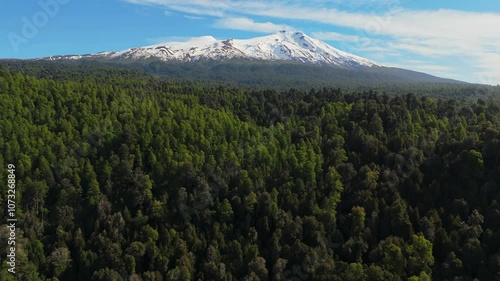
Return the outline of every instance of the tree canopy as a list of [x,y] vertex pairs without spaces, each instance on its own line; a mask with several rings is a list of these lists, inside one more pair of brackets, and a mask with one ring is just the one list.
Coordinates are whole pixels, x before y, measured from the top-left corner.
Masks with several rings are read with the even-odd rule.
[[[390,95],[373,92],[345,93],[339,89],[325,88],[307,91],[292,89],[285,91],[244,89],[219,85],[190,82],[178,82],[122,70],[98,70],[77,75],[59,73],[60,79],[34,77],[0,68],[0,167],[0,182],[7,183],[7,163],[16,165],[19,228],[18,241],[19,280],[229,280],[494,280],[500,278],[500,106],[495,101],[444,99],[412,94]],[[1,280],[16,280],[5,271],[6,263],[2,262]],[[0,202],[6,207],[6,185],[1,185]],[[7,249],[6,234],[2,229],[2,249]]]

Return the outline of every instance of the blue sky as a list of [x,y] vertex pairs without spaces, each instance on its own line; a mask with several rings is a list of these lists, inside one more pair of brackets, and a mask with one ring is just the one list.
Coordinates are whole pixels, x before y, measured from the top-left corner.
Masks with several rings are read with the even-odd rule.
[[0,12],[0,58],[31,58],[61,54],[83,54],[104,51],[113,51],[171,41],[180,41],[199,36],[210,35],[219,39],[234,38],[242,39],[269,34],[282,29],[297,30],[324,41],[339,49],[365,57],[386,65],[416,70],[444,77],[485,84],[500,84],[500,1],[484,0],[469,1],[391,0],[286,0],[280,1],[260,0],[252,1],[230,0],[196,0],[192,1],[172,0],[27,0],[23,1],[2,1]]

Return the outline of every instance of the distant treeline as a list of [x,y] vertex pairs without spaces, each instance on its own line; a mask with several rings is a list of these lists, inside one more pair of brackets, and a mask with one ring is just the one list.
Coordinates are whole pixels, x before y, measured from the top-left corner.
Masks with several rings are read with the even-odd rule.
[[0,60],[0,64],[13,71],[40,78],[60,80],[75,79],[74,75],[88,77],[86,74],[99,73],[99,77],[103,78],[118,72],[122,75],[129,75],[146,76],[147,73],[179,82],[194,81],[199,84],[219,85],[223,83],[232,87],[237,87],[247,90],[258,90],[271,89],[279,91],[287,90],[292,88],[307,91],[311,89],[333,88],[340,89],[345,93],[353,93],[369,91],[391,94],[402,94],[411,93],[433,97],[446,98],[495,100],[500,101],[500,87],[464,83],[448,79],[437,78],[426,74],[397,68],[379,67],[361,67],[356,69],[306,64],[294,62],[263,61],[236,59],[224,61],[203,61],[190,63],[171,61],[166,62],[157,60],[99,60],[84,59],[80,60],[60,60],[56,61],[36,60]]

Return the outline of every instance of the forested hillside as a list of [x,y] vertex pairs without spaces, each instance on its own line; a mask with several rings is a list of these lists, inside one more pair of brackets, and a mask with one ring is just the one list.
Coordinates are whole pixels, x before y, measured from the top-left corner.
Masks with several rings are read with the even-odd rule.
[[102,60],[85,59],[81,60],[50,61],[42,60],[0,60],[0,64],[12,71],[40,78],[50,78],[56,80],[98,72],[101,77],[110,71],[115,74],[118,70],[122,73],[134,73],[139,76],[144,76],[148,73],[180,82],[188,80],[212,84],[217,83],[223,83],[246,89],[273,89],[279,91],[287,90],[291,88],[308,91],[312,88],[321,88],[326,87],[339,88],[347,92],[377,91],[382,93],[395,94],[404,94],[410,92],[421,95],[446,98],[495,100],[500,101],[500,87],[466,83],[447,79],[437,78],[426,74],[395,68],[379,67],[351,69],[329,66],[313,65],[291,62],[260,61],[236,59],[225,61],[205,61],[185,63],[172,61],[166,62],[155,60]]
[[2,217],[7,218],[8,163],[16,166],[18,232],[17,275],[7,273],[7,227],[1,227],[1,280],[346,280],[500,280],[500,105],[492,101],[443,99],[404,93],[393,96],[371,92],[352,94],[329,88],[307,91],[244,90],[228,87],[174,82],[124,71],[108,72],[86,72],[56,80],[30,77],[0,68],[0,197]]

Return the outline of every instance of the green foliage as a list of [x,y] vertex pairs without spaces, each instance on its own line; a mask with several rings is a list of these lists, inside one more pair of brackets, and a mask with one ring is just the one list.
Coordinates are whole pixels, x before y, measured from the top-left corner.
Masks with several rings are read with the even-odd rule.
[[[372,92],[346,94],[339,89],[323,88],[306,92],[294,89],[279,92],[272,90],[250,90],[206,83],[174,82],[129,71],[110,68],[70,68],[26,63],[25,72],[36,73],[40,79],[0,68],[0,165],[15,164],[18,207],[20,280],[415,280],[498,280],[500,264],[500,188],[499,152],[500,148],[500,106],[492,101],[469,101],[433,98],[411,94],[394,96]],[[4,227],[0,232],[2,249],[7,249],[8,233]],[[2,185],[0,204],[6,206],[6,185]],[[6,273],[3,261],[0,280],[14,280]],[[0,171],[0,182],[7,183],[7,171]]]
[[408,255],[409,256],[408,263],[408,269],[411,274],[416,274],[420,272],[427,273],[431,273],[431,268],[434,263],[434,257],[432,254],[432,243],[421,236],[414,235],[412,239],[411,244],[407,249]]

